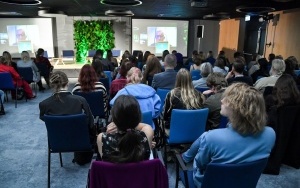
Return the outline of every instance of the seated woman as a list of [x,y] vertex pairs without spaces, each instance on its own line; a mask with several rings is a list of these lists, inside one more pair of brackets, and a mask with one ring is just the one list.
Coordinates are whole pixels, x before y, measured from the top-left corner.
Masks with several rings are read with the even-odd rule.
[[152,140],[154,134],[152,129],[149,125],[141,123],[141,113],[140,109],[139,104],[136,99],[132,96],[128,95],[120,95],[115,101],[115,103],[111,110],[112,120],[113,121],[108,127],[106,133],[100,133],[97,138],[97,142],[99,154],[103,161],[107,161],[115,163],[124,163],[137,162],[149,159],[150,155],[150,151]]
[[120,74],[120,77],[112,81],[110,89],[110,98],[113,98],[116,94],[117,92],[123,88],[124,88],[127,83],[127,79],[126,77],[127,73],[133,66],[132,62],[128,60],[122,63],[118,74]]
[[229,118],[229,125],[227,128],[211,130],[202,134],[182,156],[185,162],[190,162],[194,160],[193,168],[194,166],[194,182],[197,187],[201,187],[205,170],[208,163],[233,164],[245,163],[262,159],[268,158],[275,142],[275,133],[273,129],[269,127],[265,127],[266,123],[266,115],[263,95],[257,90],[243,83],[234,83],[224,91],[221,108],[221,115],[225,116]]
[[193,54],[193,63],[190,67],[190,72],[193,70],[200,70],[200,66],[202,62],[202,61],[196,54],[195,58]]
[[135,67],[133,67],[128,71],[127,76],[127,78],[128,84],[116,94],[116,96],[110,101],[110,105],[113,106],[116,99],[121,95],[130,95],[134,96],[137,100],[140,106],[142,113],[151,111],[152,113],[152,117],[153,119],[158,117],[159,115],[161,105],[161,101],[159,96],[157,95],[155,90],[151,87],[147,85],[143,84],[141,84],[142,78],[142,74],[139,68]]
[[[13,67],[8,65],[8,64],[3,56],[0,56],[0,72],[7,72],[11,74],[13,81],[13,82],[16,87],[20,87],[24,89],[25,95],[27,99],[32,99],[36,97],[37,96],[33,95],[32,91],[29,85],[26,81],[22,80],[22,78],[20,76]],[[15,98],[15,92],[11,92],[12,98]]]
[[5,59],[5,60],[9,66],[12,66],[16,71],[17,72],[18,72],[17,67],[17,66],[16,62],[13,62],[12,59],[11,55],[8,51],[4,51],[3,54],[2,54]]
[[207,77],[209,74],[213,72],[212,66],[209,62],[205,62],[200,65],[200,75],[203,77],[197,80],[192,81],[193,86],[196,87],[208,87],[206,83]]
[[[48,71],[42,72],[41,71],[41,76],[43,76],[48,86],[49,87],[50,87],[49,78],[50,74],[52,71],[54,67],[51,64],[48,59],[49,58],[44,57],[44,49],[40,48],[39,48],[36,53],[36,57],[34,61],[34,62],[37,66],[37,67],[41,66],[45,66],[47,70]],[[40,81],[41,83],[38,84],[42,84],[41,79]]]
[[18,69],[20,66],[20,68],[27,67],[31,67],[32,69],[33,75],[33,79],[32,79],[35,83],[36,81],[39,88],[39,91],[42,91],[46,89],[43,87],[41,82],[40,81],[40,75],[39,70],[35,64],[31,59],[29,53],[26,51],[22,51],[21,56],[21,60],[17,61],[17,65]]
[[143,71],[143,76],[142,83],[148,84],[150,87],[152,84],[152,82],[154,74],[160,73],[162,69],[161,65],[158,58],[157,57],[153,55],[149,55],[146,62],[146,68],[144,72]]
[[96,73],[98,78],[100,79],[101,78],[107,78],[106,74],[104,73],[103,66],[101,62],[101,59],[97,58],[95,59],[93,59],[92,63],[92,67],[93,67]]
[[221,74],[225,77],[228,73],[228,70],[226,70],[226,68],[229,69],[226,67],[225,66],[225,61],[224,61],[225,59],[221,57],[218,57],[215,62],[214,64],[213,71],[214,72],[218,72],[223,73]]
[[165,128],[169,129],[170,127],[170,122],[172,111],[172,109],[199,109],[203,108],[203,104],[205,97],[193,87],[190,72],[184,68],[181,68],[178,72],[176,78],[175,88],[170,91],[167,95],[165,101],[163,113],[163,117],[165,122]]
[[87,64],[85,64],[81,69],[79,76],[78,81],[74,86],[73,90],[72,88],[72,93],[78,91],[87,93],[89,92],[98,91],[102,91],[103,95],[104,111],[106,115],[107,118],[108,116],[107,106],[108,102],[108,97],[107,92],[105,87],[102,83],[97,80],[99,80],[95,71],[91,65]]
[[[54,91],[53,95],[39,103],[40,114],[40,118],[42,121],[45,114],[50,115],[63,115],[80,114],[84,112],[87,116],[87,125],[89,129],[90,142],[94,145],[96,140],[96,137],[94,123],[94,119],[88,104],[86,100],[83,97],[75,95],[68,91],[68,83],[69,83],[67,75],[61,71],[56,71],[51,74],[50,79],[50,86]],[[79,165],[83,165],[90,162],[93,154],[92,152],[75,152],[73,161],[78,163]]]

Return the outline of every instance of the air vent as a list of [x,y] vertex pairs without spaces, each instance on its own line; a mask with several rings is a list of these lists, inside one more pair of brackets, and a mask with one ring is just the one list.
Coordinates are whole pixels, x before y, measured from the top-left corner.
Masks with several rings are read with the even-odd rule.
[[129,16],[127,17],[131,16],[134,16],[134,13],[130,10],[107,10],[106,12],[105,10],[105,15],[108,16]]
[[103,4],[113,6],[134,6],[141,5],[142,3],[142,1],[138,0],[101,0],[100,3]]
[[13,4],[18,5],[22,5],[26,6],[31,5],[37,5],[41,4],[41,1],[39,0],[24,0],[26,1],[22,0],[0,0],[0,3]]

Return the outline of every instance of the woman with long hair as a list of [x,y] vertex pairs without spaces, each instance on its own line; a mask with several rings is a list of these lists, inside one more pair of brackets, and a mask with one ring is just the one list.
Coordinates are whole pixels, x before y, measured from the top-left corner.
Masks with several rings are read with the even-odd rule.
[[[50,74],[52,71],[54,67],[51,64],[48,59],[49,58],[44,57],[44,51],[45,53],[44,49],[40,48],[39,48],[36,53],[36,59],[35,57],[34,62],[37,66],[42,65],[40,66],[45,66],[48,71],[46,72],[49,74],[43,73],[45,74],[40,76],[43,76],[48,86],[49,87],[50,87],[49,78]],[[40,79],[40,83],[37,84],[42,84],[42,83]]]
[[221,101],[221,115],[228,117],[229,121],[227,128],[211,130],[202,134],[192,145],[189,150],[182,154],[182,157],[185,162],[189,162],[194,161],[194,171],[193,176],[194,182],[197,187],[201,187],[201,186],[206,168],[209,163],[230,164],[238,164],[250,162],[268,158],[275,142],[275,133],[273,129],[266,126],[266,114],[263,95],[256,89],[244,83],[234,83],[228,87],[223,94],[223,98]]
[[72,90],[72,92],[78,91],[80,92],[84,92],[86,93],[96,91],[102,91],[103,95],[104,109],[104,111],[107,117],[107,111],[108,97],[106,89],[104,85],[100,82],[94,69],[91,65],[87,64],[85,64],[81,69],[78,80],[78,82],[77,82]]
[[97,58],[95,59],[93,59],[92,63],[92,67],[93,67],[96,73],[98,78],[100,79],[101,78],[105,78],[107,77],[105,73],[104,72],[103,66],[101,62],[101,59]]
[[204,95],[202,94],[193,87],[190,72],[184,68],[183,68],[178,71],[176,78],[175,88],[173,89],[167,94],[164,106],[163,115],[163,117],[165,122],[165,126],[168,130],[170,128],[170,124],[171,114],[173,109],[188,109],[186,110],[195,109],[199,109],[203,108],[204,99],[205,99]]
[[146,66],[146,68],[144,72],[143,71],[143,76],[142,83],[147,84],[150,86],[152,85],[152,82],[154,74],[160,73],[162,69],[161,65],[158,58],[157,57],[153,55],[149,55],[147,59]]
[[12,66],[16,71],[17,73],[18,71],[16,62],[12,61],[12,59],[11,55],[8,51],[4,51],[3,54],[2,54],[5,59],[5,60],[9,66]]
[[[150,151],[152,140],[154,134],[152,129],[149,125],[141,123],[141,112],[138,101],[132,96],[128,95],[120,95],[116,100],[113,107],[111,111],[112,119],[112,123],[108,125],[108,129],[106,133],[100,133],[97,138],[98,151],[103,161],[107,161],[115,163],[124,163],[137,162],[149,159],[150,155]],[[114,129],[110,128],[114,126]]]

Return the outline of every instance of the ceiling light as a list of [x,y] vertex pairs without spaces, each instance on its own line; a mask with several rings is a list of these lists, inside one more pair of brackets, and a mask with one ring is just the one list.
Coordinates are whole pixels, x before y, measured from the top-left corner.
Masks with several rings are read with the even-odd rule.
[[271,7],[252,7],[240,6],[236,8],[236,11],[239,12],[246,13],[250,15],[260,15],[260,14],[274,11],[275,9]]
[[272,1],[281,2],[290,2],[295,0],[274,0]]
[[106,12],[105,10],[105,15],[108,16],[134,16],[134,13],[130,10],[107,10]]
[[39,16],[44,17],[63,17],[68,16],[62,11],[46,10],[39,10],[38,13]]
[[15,12],[0,12],[0,15],[6,15],[13,16],[16,15],[14,16],[23,15],[21,13]]
[[141,5],[142,3],[142,1],[138,0],[101,0],[100,3],[102,4],[114,6],[134,6]]
[[217,20],[228,19],[231,17],[229,15],[223,14],[207,14],[209,15],[205,15],[204,14],[203,19],[210,20]]
[[30,5],[37,5],[41,4],[41,1],[39,0],[32,0],[28,1],[20,0],[0,0],[0,3],[14,4],[17,5],[27,5],[25,6]]

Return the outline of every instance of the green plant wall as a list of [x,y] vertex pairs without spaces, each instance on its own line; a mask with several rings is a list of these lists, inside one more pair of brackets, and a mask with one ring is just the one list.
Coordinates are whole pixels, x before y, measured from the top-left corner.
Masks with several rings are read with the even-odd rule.
[[76,62],[85,62],[88,50],[95,50],[99,49],[104,50],[104,51],[113,49],[115,46],[114,44],[115,40],[113,28],[113,24],[111,21],[99,20],[93,20],[89,21],[85,20],[76,20],[78,21],[74,21],[74,38],[76,54]]

